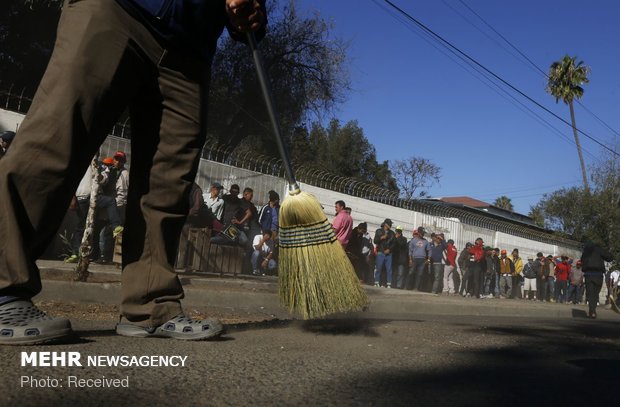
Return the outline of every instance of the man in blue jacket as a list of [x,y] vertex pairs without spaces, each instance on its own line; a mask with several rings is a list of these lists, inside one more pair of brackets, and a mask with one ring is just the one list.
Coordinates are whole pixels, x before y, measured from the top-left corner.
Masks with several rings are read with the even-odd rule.
[[216,49],[217,40],[225,26],[234,39],[243,39],[246,32],[256,31],[263,36],[266,19],[264,5],[255,0],[69,0],[65,4],[60,20],[53,54],[30,109],[8,154],[0,162],[0,344],[36,344],[64,337],[72,333],[68,319],[47,317],[30,301],[41,289],[40,275],[35,263],[55,234],[85,169],[121,113],[128,107],[132,125],[132,161],[123,244],[123,258],[121,320],[117,326],[117,334],[136,337],[166,337],[189,340],[206,339],[220,334],[223,328],[218,320],[193,320],[184,315],[180,302],[185,294],[173,268],[180,233],[189,209],[189,196],[205,137],[206,100],[210,64]]

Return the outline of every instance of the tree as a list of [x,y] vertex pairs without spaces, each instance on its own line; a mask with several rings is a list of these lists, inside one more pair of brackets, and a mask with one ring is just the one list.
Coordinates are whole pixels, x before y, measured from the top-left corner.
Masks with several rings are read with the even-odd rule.
[[561,60],[553,63],[550,67],[546,91],[556,98],[556,104],[561,99],[569,106],[572,126],[574,136],[581,167],[584,188],[587,193],[589,189],[587,175],[582,151],[575,120],[573,101],[575,98],[579,99],[583,96],[584,90],[581,85],[588,83],[589,80],[587,76],[590,71],[589,67],[583,65],[583,61],[576,62],[576,57],[570,57],[566,54]]
[[401,197],[405,199],[411,199],[416,196],[423,197],[427,195],[425,189],[440,181],[441,168],[434,164],[430,160],[420,157],[413,156],[407,159],[395,161],[389,166],[396,179],[397,185],[401,193]]
[[[386,162],[378,163],[375,148],[365,136],[363,130],[356,121],[347,122],[343,127],[337,119],[332,119],[327,126],[323,127],[320,123],[314,123],[309,132],[296,131],[294,137],[294,144],[292,150],[292,158],[295,164],[325,170],[339,176],[354,178],[361,181],[374,184],[390,190],[397,190],[396,181],[392,175]],[[305,147],[306,151],[299,151]]]
[[605,247],[610,248],[616,259],[620,259],[620,162],[616,156],[610,154],[591,170],[594,175],[593,180],[593,189],[586,193],[584,189],[575,187],[571,188],[564,188],[544,195],[540,202],[532,208],[532,213],[541,212],[544,217],[545,224],[551,229],[580,241],[591,240]]
[[545,228],[545,217],[544,212],[543,212],[541,207],[537,205],[530,207],[530,211],[528,215],[533,220],[535,225],[542,228]]
[[[267,35],[259,45],[271,83],[282,132],[289,144],[296,128],[313,118],[318,118],[333,111],[334,106],[343,100],[350,87],[345,61],[347,44],[331,34],[331,26],[318,15],[301,16],[297,13],[294,3],[290,1],[280,8],[277,3],[271,6]],[[277,151],[252,60],[247,45],[226,38],[221,42],[213,63],[209,110],[210,118],[208,132],[211,137],[219,141],[219,145],[235,149],[243,139],[247,148],[265,155],[273,155]]]
[[514,208],[510,198],[504,195],[499,197],[494,201],[493,205],[499,208],[509,211],[514,211]]
[[13,86],[12,92],[24,92],[24,96],[32,96],[40,81],[49,60],[55,39],[56,29],[60,15],[59,4],[50,4],[46,2],[30,2],[26,4],[23,0],[3,0],[2,9],[0,13],[0,79],[2,88],[9,88]]

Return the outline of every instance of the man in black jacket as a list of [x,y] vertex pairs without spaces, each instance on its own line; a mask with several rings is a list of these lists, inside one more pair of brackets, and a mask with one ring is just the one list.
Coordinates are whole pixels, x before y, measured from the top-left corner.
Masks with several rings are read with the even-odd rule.
[[58,26],[56,44],[44,77],[8,154],[0,162],[0,316],[0,344],[35,344],[64,337],[72,332],[68,319],[48,317],[30,301],[41,289],[40,274],[35,262],[54,236],[79,182],[95,153],[123,111],[129,110],[132,127],[132,149],[131,184],[128,195],[123,245],[121,320],[116,329],[117,334],[135,337],[163,337],[190,340],[206,339],[221,334],[223,325],[217,320],[198,321],[185,316],[180,301],[185,294],[173,267],[180,233],[189,209],[189,194],[196,175],[201,151],[206,137],[206,101],[210,68],[220,35],[226,27],[233,38],[242,40],[247,32],[259,30],[259,36],[264,33],[265,9],[261,0],[90,0],[86,1],[66,1]]
[[605,249],[591,241],[587,241],[585,245],[581,258],[582,269],[585,277],[586,292],[589,311],[588,317],[593,319],[597,318],[596,309],[603,282],[604,275],[606,271],[605,262],[609,262],[613,261],[613,256]]
[[406,274],[405,272],[408,268],[408,244],[407,240],[403,235],[403,230],[401,226],[397,226],[395,229],[395,233],[393,255],[393,263],[392,267],[393,271],[392,282],[392,286],[396,288],[405,289]]
[[377,253],[375,275],[375,286],[380,287],[381,275],[384,265],[386,272],[386,284],[388,288],[391,288],[392,276],[392,263],[393,257],[392,252],[394,248],[395,238],[394,232],[390,229],[393,223],[391,219],[385,219],[380,228],[375,231],[374,242],[377,247]]

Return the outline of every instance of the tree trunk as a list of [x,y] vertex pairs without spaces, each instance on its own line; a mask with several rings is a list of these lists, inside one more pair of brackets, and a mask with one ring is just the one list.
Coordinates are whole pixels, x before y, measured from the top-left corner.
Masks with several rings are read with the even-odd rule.
[[574,111],[573,102],[572,99],[569,103],[572,127],[579,158],[581,168],[584,187],[584,191],[589,194],[589,189],[585,164],[584,162],[583,155],[576,125]]
[[79,251],[79,259],[74,274],[74,281],[86,281],[90,273],[89,273],[88,269],[90,261],[90,255],[92,252],[92,244],[94,228],[96,205],[100,190],[100,186],[98,178],[99,172],[98,163],[96,158],[94,158],[91,163],[91,177],[92,177],[89,207],[87,214],[85,227]]

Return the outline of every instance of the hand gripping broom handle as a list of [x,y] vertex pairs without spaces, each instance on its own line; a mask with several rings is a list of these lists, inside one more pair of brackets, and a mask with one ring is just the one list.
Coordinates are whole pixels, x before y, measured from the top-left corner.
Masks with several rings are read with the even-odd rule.
[[284,145],[283,137],[281,133],[278,119],[274,108],[273,97],[266,72],[264,68],[262,57],[257,48],[257,44],[255,36],[253,32],[248,32],[247,38],[252,54],[259,81],[272,126],[276,137],[277,146],[282,159],[285,172],[289,187],[289,193],[293,195],[299,193],[300,189],[297,183],[293,172],[288,153]]

